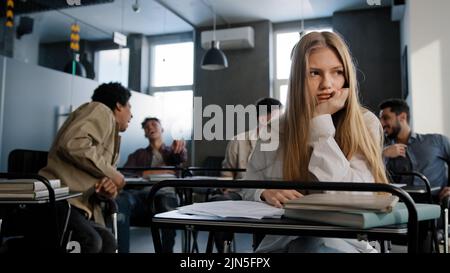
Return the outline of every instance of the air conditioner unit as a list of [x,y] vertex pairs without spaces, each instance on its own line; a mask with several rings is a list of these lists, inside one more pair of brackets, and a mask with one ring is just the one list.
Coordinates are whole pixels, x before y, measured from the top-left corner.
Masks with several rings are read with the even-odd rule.
[[[219,45],[220,49],[224,50],[231,49],[237,49],[254,48],[254,29],[249,26],[245,27],[234,28],[228,29],[216,30],[216,41],[220,41]],[[211,41],[213,40],[213,31],[205,31],[201,33],[201,44],[203,49],[209,49],[211,45]]]

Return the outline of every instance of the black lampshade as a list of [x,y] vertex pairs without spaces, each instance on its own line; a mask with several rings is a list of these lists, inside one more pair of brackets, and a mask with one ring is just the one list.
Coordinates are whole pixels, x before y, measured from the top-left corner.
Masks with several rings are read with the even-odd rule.
[[228,67],[228,62],[226,57],[224,53],[216,46],[216,42],[212,40],[211,44],[211,48],[207,51],[203,57],[201,64],[201,68],[207,70],[218,70],[223,69]]

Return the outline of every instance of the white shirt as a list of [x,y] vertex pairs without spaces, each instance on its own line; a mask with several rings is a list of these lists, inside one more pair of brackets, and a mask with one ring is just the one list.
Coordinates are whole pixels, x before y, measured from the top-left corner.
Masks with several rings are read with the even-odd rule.
[[[250,159],[257,142],[257,128],[249,131],[242,133],[234,137],[228,144],[226,150],[225,157],[222,163],[222,168],[247,169],[247,164]],[[223,171],[220,175],[227,177],[233,177],[236,179],[242,179],[244,176],[244,172],[237,172]]]
[[[349,161],[345,156],[336,142],[334,138],[335,134],[335,128],[330,115],[322,115],[311,119],[311,125],[310,140],[309,144],[313,149],[308,167],[309,171],[316,177],[318,181],[331,182],[374,182],[374,178],[368,166],[366,160],[359,154],[355,154]],[[247,171],[245,175],[245,180],[283,180],[283,169],[280,149],[268,152],[263,152],[260,148],[262,142],[258,141],[251,158],[247,166]],[[368,111],[363,116],[369,130],[372,135],[381,142],[382,127],[377,117],[372,113]],[[260,197],[264,189],[244,189],[241,193],[244,200],[258,201],[262,201]]]
[[[318,181],[331,182],[362,182],[366,183],[375,182],[373,176],[365,159],[359,154],[355,154],[349,161],[344,155],[334,138],[336,130],[332,120],[331,115],[321,115],[311,119],[311,128],[309,145],[313,148],[312,153],[308,167],[309,171],[316,177]],[[245,180],[283,180],[283,171],[280,149],[272,152],[262,152],[260,148],[261,144],[259,140],[251,158],[248,164],[245,176]],[[283,249],[289,242],[298,237],[292,236],[266,236],[259,249],[263,251],[274,251]],[[372,113],[368,111],[364,114],[364,119],[371,134],[377,139],[381,139],[382,127],[377,117]],[[239,192],[244,200],[261,201],[261,195],[264,189],[244,189]],[[367,244],[363,244],[361,249],[367,249]]]
[[165,164],[164,160],[161,153],[157,149],[153,149],[152,154],[152,162],[151,167],[155,167],[164,166]]

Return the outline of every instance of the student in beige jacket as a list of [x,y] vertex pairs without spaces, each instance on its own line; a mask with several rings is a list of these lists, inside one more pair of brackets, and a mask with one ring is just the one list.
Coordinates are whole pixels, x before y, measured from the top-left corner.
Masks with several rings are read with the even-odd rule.
[[[279,128],[279,133],[271,132],[271,137],[280,139],[278,148],[270,151],[262,149],[264,142],[258,141],[247,168],[245,179],[260,180],[312,181],[343,182],[388,183],[382,159],[382,129],[380,123],[375,115],[362,107],[358,101],[356,71],[348,48],[341,37],[331,32],[313,32],[302,37],[293,50],[291,71],[286,112],[279,120],[279,126],[271,125],[275,128]],[[366,242],[333,238],[323,238],[284,236],[266,236],[256,251],[261,252],[370,252],[374,249]],[[293,190],[259,189],[247,189],[240,192],[244,200],[264,201],[276,207],[281,207],[285,201],[303,196],[300,192]]]
[[57,178],[72,191],[82,192],[83,196],[69,200],[72,206],[68,227],[73,232],[72,239],[80,243],[82,253],[108,252],[113,253],[116,249],[115,239],[111,232],[104,227],[104,222],[98,200],[115,198],[119,190],[124,186],[124,176],[116,170],[119,152],[120,142],[119,132],[124,132],[127,128],[132,116],[129,101],[131,95],[130,91],[118,83],[101,84],[93,93],[92,102],[83,104],[70,115],[58,132],[49,153],[47,166],[40,170],[39,174],[49,179]]

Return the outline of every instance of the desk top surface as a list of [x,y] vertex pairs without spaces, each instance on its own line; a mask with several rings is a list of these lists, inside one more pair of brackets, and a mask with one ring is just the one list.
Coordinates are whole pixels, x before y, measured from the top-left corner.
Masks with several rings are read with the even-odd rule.
[[[401,187],[404,190],[409,193],[426,193],[426,187],[424,186],[415,186],[405,185]],[[440,191],[441,188],[439,186],[435,187],[437,186],[433,187],[431,187],[431,192],[432,194],[437,192]]]
[[204,176],[194,176],[182,178],[173,177],[165,176],[148,176],[144,177],[125,177],[125,181],[127,185],[134,186],[141,186],[139,185],[146,186],[150,186],[158,182],[166,180],[232,180],[232,178],[230,177],[226,177]]
[[179,225],[191,225],[232,227],[267,228],[279,230],[316,231],[336,231],[362,233],[384,233],[407,234],[407,228],[406,224],[388,226],[369,229],[364,229],[336,226],[328,225],[312,222],[283,218],[279,219],[273,218],[253,219],[245,218],[227,217],[225,218],[213,216],[209,216],[191,215],[179,213],[177,209],[169,212],[159,213],[154,216],[152,222],[157,223]]

